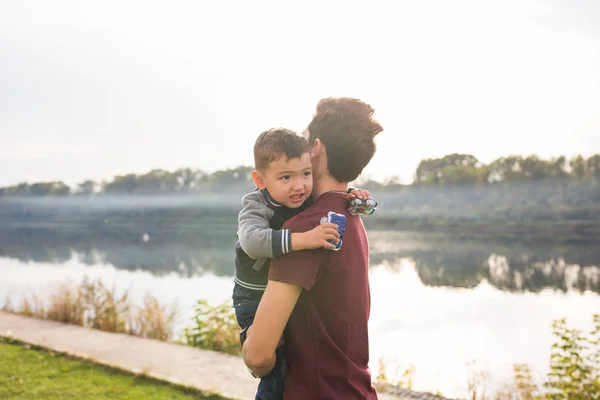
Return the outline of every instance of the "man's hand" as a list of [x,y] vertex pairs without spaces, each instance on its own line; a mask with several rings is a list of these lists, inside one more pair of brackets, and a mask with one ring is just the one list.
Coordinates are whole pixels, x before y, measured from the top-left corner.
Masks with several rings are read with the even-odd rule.
[[292,251],[322,248],[333,249],[337,246],[327,241],[332,240],[337,243],[340,236],[337,230],[337,225],[332,223],[324,223],[307,232],[299,233],[292,233]]

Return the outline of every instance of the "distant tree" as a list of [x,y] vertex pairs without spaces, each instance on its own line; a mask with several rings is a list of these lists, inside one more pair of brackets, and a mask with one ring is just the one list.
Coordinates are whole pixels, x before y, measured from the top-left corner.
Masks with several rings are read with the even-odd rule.
[[50,190],[49,194],[53,196],[69,196],[71,193],[71,188],[63,182],[59,181],[60,182],[52,182],[50,186]]
[[599,181],[600,181],[600,154],[597,154],[592,156],[586,160],[586,171],[589,176],[592,180]]
[[580,155],[570,160],[569,164],[571,169],[571,174],[575,181],[581,181],[585,178],[586,172],[586,162],[584,158]]
[[[446,169],[445,173],[443,168],[450,167],[464,167],[470,170],[476,169],[480,164],[476,157],[468,154],[461,154],[455,153],[453,154],[447,155],[442,158],[422,160],[417,168],[414,181],[416,184],[437,185],[443,182],[444,174],[453,174],[457,176],[460,174],[462,176],[470,175],[469,172],[462,173],[457,171],[461,168],[454,168]],[[446,179],[446,181],[456,179],[451,177]]]
[[189,168],[179,169],[173,173],[175,181],[177,182],[177,191],[186,192],[199,188],[202,184],[205,177],[205,174],[197,170],[193,170]]
[[439,184],[444,185],[456,185],[458,184],[463,185],[468,184],[472,185],[476,183],[478,179],[478,172],[474,165],[451,165],[450,166],[446,166],[441,169],[441,175],[439,179]]
[[179,185],[177,175],[168,171],[160,169],[155,169],[143,174],[137,176],[135,180],[135,192],[140,193],[172,193],[178,191]]
[[508,157],[502,157],[494,161],[488,165],[488,180],[490,183],[499,182],[513,182],[522,181],[525,176],[522,166],[523,160],[521,156],[510,156]]
[[37,197],[46,196],[67,196],[71,194],[71,188],[62,181],[56,182],[39,182],[29,185],[28,183],[24,182],[14,186],[3,188],[2,192],[3,196],[16,196],[20,197],[25,196],[33,196]]
[[542,180],[550,176],[550,163],[540,159],[536,155],[532,155],[527,157],[520,160],[520,164],[523,177],[528,180]]
[[135,192],[137,188],[138,184],[138,179],[136,174],[128,174],[123,176],[119,175],[115,176],[111,182],[105,182],[103,185],[103,191],[108,194],[131,194]]
[[217,189],[222,189],[242,185],[246,186],[250,184],[251,180],[251,173],[253,169],[252,167],[245,166],[241,166],[234,169],[230,169],[217,171],[212,174],[209,179],[213,188]]
[[91,195],[97,192],[100,186],[99,184],[92,180],[85,180],[85,181],[78,184],[76,189],[75,194],[84,195]]
[[482,164],[477,170],[477,174],[476,183],[479,186],[484,185],[488,183],[489,175],[489,167],[486,165]]
[[561,157],[551,159],[548,166],[550,166],[549,171],[549,178],[556,178],[560,179],[565,178],[569,176],[567,169],[568,167],[566,158],[563,156],[559,156]]
[[402,184],[399,177],[397,176],[392,176],[392,177],[385,181],[384,185],[383,183],[383,188],[390,191],[397,190],[407,185]]
[[11,186],[3,188],[3,195],[6,196],[29,196],[30,194],[29,185],[27,182],[23,182],[16,185]]

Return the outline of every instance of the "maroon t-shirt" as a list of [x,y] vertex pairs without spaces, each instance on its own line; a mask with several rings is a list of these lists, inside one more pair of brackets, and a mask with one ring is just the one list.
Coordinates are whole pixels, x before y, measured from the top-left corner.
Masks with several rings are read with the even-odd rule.
[[347,194],[340,192],[326,192],[318,198],[314,205],[286,222],[283,226],[295,232],[304,232],[316,227],[329,210],[346,215],[347,223],[342,245],[339,251],[319,249],[294,252],[271,259],[269,279],[299,285],[303,290],[290,318],[285,334],[285,353],[287,368],[284,389],[284,400],[377,399],[377,394],[371,383],[371,377],[369,368],[368,323],[370,311],[370,294],[368,272],[369,249],[365,230],[360,217],[350,215],[346,210]]

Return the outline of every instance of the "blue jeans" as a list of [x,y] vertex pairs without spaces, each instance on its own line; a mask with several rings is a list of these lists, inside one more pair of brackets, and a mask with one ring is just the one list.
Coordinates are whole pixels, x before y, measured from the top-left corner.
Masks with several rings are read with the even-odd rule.
[[[276,362],[272,371],[267,375],[261,378],[258,387],[255,400],[283,400],[283,388],[286,371],[286,366],[283,353],[283,349],[280,347],[276,349]],[[235,284],[233,294],[233,303],[237,319],[239,326],[243,329],[249,326],[253,323],[262,293],[248,289]]]

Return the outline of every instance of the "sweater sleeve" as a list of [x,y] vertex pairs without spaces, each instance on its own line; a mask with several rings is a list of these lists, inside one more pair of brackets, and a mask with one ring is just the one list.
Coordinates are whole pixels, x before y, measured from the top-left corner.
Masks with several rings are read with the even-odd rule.
[[291,233],[289,229],[275,230],[270,228],[269,220],[273,215],[273,211],[265,203],[260,192],[256,191],[248,194],[243,199],[243,206],[241,211],[238,216],[238,238],[240,245],[246,254],[252,259],[269,258],[289,253],[291,250]]

